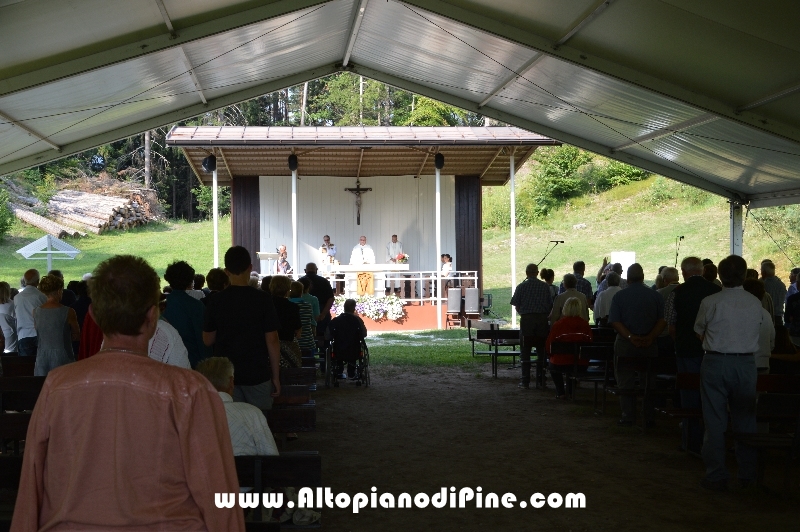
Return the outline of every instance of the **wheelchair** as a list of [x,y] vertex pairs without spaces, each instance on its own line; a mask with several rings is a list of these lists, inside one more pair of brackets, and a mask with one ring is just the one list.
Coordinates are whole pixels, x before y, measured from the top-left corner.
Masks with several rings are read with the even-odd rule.
[[336,355],[336,345],[333,341],[326,350],[325,355],[325,384],[326,388],[335,387],[339,387],[340,376],[347,364],[351,363],[355,365],[355,376],[354,381],[356,386],[361,386],[363,382],[366,388],[370,386],[369,357],[369,350],[364,340],[361,340],[359,352],[355,360],[346,360]]

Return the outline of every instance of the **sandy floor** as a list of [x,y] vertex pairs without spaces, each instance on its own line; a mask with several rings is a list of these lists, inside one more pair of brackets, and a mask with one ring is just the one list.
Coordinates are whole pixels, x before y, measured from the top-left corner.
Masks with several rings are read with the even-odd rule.
[[[437,493],[442,487],[471,488],[501,494],[509,492],[527,501],[533,493],[584,493],[586,509],[514,508],[476,509],[473,501],[464,509],[365,509],[356,515],[350,510],[323,510],[323,529],[328,531],[407,530],[539,530],[567,531],[621,530],[797,530],[800,522],[797,471],[793,475],[794,494],[785,502],[776,495],[782,479],[776,466],[767,470],[767,484],[775,491],[734,490],[725,494],[711,493],[698,486],[704,470],[701,461],[678,451],[679,435],[676,423],[661,418],[657,428],[643,436],[638,429],[616,428],[617,407],[614,401],[604,417],[593,414],[591,389],[580,388],[576,402],[556,402],[553,390],[517,390],[515,372],[501,368],[500,379],[491,379],[488,362],[481,373],[440,369],[410,374],[391,368],[373,369],[372,387],[365,389],[348,383],[327,391],[322,385],[314,395],[318,405],[317,432],[302,434],[300,440],[288,445],[287,450],[319,450],[323,458],[323,484],[336,492],[369,494],[373,485],[379,493]],[[735,459],[731,453],[728,467],[735,468]]]

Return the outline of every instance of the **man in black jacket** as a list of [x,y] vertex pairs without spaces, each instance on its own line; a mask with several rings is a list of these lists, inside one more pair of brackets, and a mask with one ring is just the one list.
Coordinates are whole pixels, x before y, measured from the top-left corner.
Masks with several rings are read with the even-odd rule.
[[[694,332],[694,324],[702,299],[721,290],[719,286],[703,278],[703,261],[697,257],[687,257],[680,263],[684,283],[676,287],[668,296],[665,305],[665,315],[670,333],[674,340],[677,365],[677,371],[681,373],[694,373],[699,374],[704,352],[701,341]],[[683,419],[683,434],[681,448],[694,454],[699,454],[702,447],[704,429],[702,419],[694,418]],[[699,390],[680,390],[681,408],[699,409],[701,405]]]

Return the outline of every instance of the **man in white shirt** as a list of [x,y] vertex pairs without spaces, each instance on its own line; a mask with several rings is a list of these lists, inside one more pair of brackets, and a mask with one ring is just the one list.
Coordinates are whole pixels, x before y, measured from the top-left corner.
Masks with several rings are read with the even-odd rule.
[[601,326],[607,326],[607,320],[610,309],[613,296],[622,289],[620,286],[621,276],[612,270],[606,277],[608,289],[598,293],[593,308],[594,317],[596,325]]
[[[398,241],[398,236],[395,234],[391,236],[391,241],[386,246],[386,263],[396,264],[398,255],[403,254],[403,246],[402,242]],[[387,274],[386,287],[387,291],[393,288],[395,294],[399,295],[402,281],[399,280],[399,276],[396,274]]]
[[218,391],[225,409],[234,456],[262,456],[279,454],[274,438],[262,411],[257,407],[245,402],[234,402],[232,396],[234,388],[234,366],[227,357],[210,357],[200,362],[195,370],[205,376]]
[[362,235],[359,239],[359,244],[354,247],[351,253],[350,262],[351,265],[371,264],[375,264],[376,260],[374,252],[369,244],[368,246],[366,237]]
[[25,288],[14,298],[14,312],[17,322],[17,348],[20,356],[36,356],[38,344],[38,339],[34,324],[33,310],[46,302],[47,298],[38,288],[40,277],[38,270],[30,269],[24,275]]
[[150,358],[163,363],[187,369],[191,369],[191,365],[188,357],[188,351],[179,333],[173,326],[163,319],[158,319],[156,330],[148,345],[148,354]]
[[[753,433],[757,432],[756,415],[756,389],[757,373],[754,355],[759,349],[759,337],[764,315],[759,299],[742,288],[747,268],[747,262],[740,256],[730,255],[719,263],[718,270],[723,286],[722,291],[704,298],[701,302],[693,329],[701,340],[705,353],[701,366],[701,396],[705,435],[701,454],[706,467],[706,477],[700,482],[703,488],[726,492],[729,474],[725,465],[726,453],[725,435],[729,411],[734,433]],[[752,484],[756,477],[757,450],[736,442],[736,453],[739,480],[744,487]]]

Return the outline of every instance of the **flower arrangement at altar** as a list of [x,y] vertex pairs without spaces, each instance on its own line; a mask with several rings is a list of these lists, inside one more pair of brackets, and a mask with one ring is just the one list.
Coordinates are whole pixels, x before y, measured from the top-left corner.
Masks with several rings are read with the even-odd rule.
[[[365,295],[356,297],[356,313],[377,321],[384,319],[396,321],[404,317],[405,313],[403,306],[405,302],[399,298],[393,295],[385,296],[384,295],[376,296]],[[347,297],[341,295],[335,297],[333,309],[332,309],[337,316],[344,312],[343,307]]]
[[397,255],[396,260],[397,263],[404,264],[408,263],[409,257],[409,255],[405,253],[401,253]]

